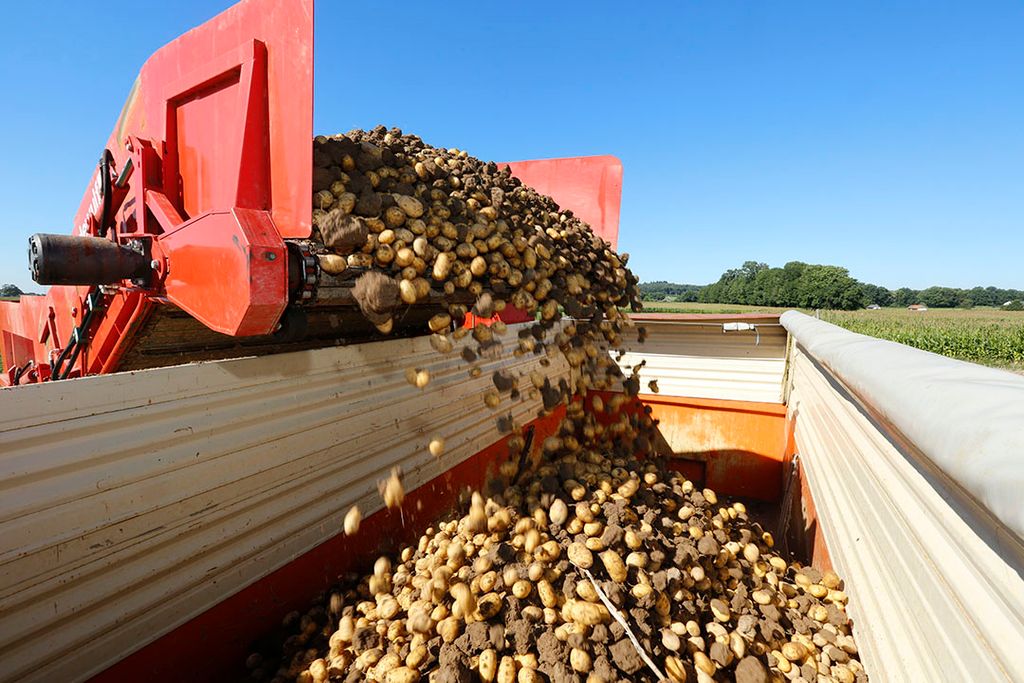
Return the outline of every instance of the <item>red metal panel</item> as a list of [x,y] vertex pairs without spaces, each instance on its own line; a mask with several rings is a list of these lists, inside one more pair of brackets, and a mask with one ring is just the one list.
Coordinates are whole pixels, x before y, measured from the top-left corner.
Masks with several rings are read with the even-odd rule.
[[678,457],[703,461],[705,466],[705,484],[717,492],[775,502],[781,497],[783,480],[783,461],[786,442],[786,409],[785,405],[742,401],[664,397],[653,395],[640,395],[641,402],[652,407],[652,416],[660,421],[659,428],[664,432],[671,430],[674,435],[685,434],[685,440],[676,444]]
[[[265,146],[268,152],[271,216],[282,237],[308,237],[311,229],[311,214],[313,70],[313,0],[245,0],[156,51],[143,66],[106,146],[113,152],[116,168],[123,168],[130,155],[123,145],[129,135],[161,142],[168,139],[168,123],[180,120],[169,116],[168,103],[208,79],[223,75],[228,61],[236,60],[238,75],[230,69],[226,77],[209,84],[213,91],[190,91],[190,100],[175,101],[187,110],[195,106],[194,114],[203,116],[201,127],[187,125],[177,148],[185,158],[185,169],[201,170],[205,184],[200,186],[186,179],[186,194],[200,211],[235,207],[233,192],[243,174],[252,172],[241,163],[254,152],[247,145]],[[266,89],[253,103],[234,87],[216,96],[232,82],[240,83],[247,61],[239,56],[251,50],[254,40],[266,45]],[[241,138],[244,116],[265,97],[267,139],[256,141]],[[95,172],[74,220],[80,227],[92,212],[96,183]],[[225,168],[227,177],[219,176],[215,181],[205,172]],[[212,203],[228,197],[222,204]]]
[[[259,111],[254,112],[260,120],[250,121],[248,117],[250,96],[254,88],[265,90],[265,83],[254,83],[253,72],[258,70],[265,75],[265,49],[262,43],[250,43],[227,53],[217,61],[205,66],[200,72],[187,75],[182,83],[170,84],[165,98],[168,103],[168,162],[173,154],[181,180],[181,205],[184,215],[191,216],[235,205],[242,173],[246,170],[240,161],[244,150],[243,138],[247,128],[263,129],[248,144],[258,148],[253,154],[258,158],[252,165],[267,171],[265,116]],[[265,179],[259,178],[257,182],[257,198],[248,208],[269,209],[269,195]]]
[[138,331],[157,305],[149,298],[121,291],[111,296],[105,316],[106,324],[99,326],[90,345],[86,350],[82,365],[85,374],[102,374],[114,372]]
[[811,565],[822,571],[833,569],[829,552],[822,530],[820,526],[813,497],[802,462],[798,466],[799,496],[794,496],[790,531],[795,540],[794,550],[809,557]]
[[208,213],[187,222],[161,239],[160,243],[170,264],[165,286],[168,299],[212,329],[229,335],[244,336],[271,333],[288,302],[286,249],[267,212],[245,209]]
[[599,156],[560,158],[512,162],[507,164],[515,177],[538,191],[551,197],[562,207],[572,210],[575,215],[589,224],[595,233],[611,243],[614,249],[617,245],[619,224],[623,169],[621,161],[612,155]]
[[[9,371],[17,366],[24,366],[29,360],[34,361],[36,367],[49,363],[52,350],[63,346],[74,327],[82,320],[82,296],[77,287],[55,286],[50,288],[45,296],[21,296],[18,302],[0,302],[0,328],[3,332],[1,352],[5,371],[0,376],[0,385],[8,385],[12,377]],[[39,377],[27,375],[22,377],[21,383],[37,382]]]

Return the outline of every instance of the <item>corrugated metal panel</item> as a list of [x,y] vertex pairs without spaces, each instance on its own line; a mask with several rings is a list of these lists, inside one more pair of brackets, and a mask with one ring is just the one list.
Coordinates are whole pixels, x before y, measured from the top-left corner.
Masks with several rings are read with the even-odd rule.
[[[505,365],[523,373],[534,369],[537,358],[483,362],[483,376],[471,381],[458,354],[440,358],[423,338],[150,370],[0,390],[0,665],[1,680],[83,680],[337,533],[348,508],[357,502],[366,515],[382,507],[376,483],[400,464],[408,491],[433,478],[497,439],[493,412],[483,409],[481,398],[493,370]],[[430,368],[434,381],[422,392],[407,384],[403,371],[409,366]],[[533,418],[540,404],[524,400],[511,408],[522,423]],[[425,447],[435,434],[448,440],[445,455],[434,460]],[[566,371],[559,355],[551,370]]]
[[648,331],[646,342],[640,345],[632,334],[625,335],[624,345],[627,352],[619,363],[627,375],[631,367],[646,359],[646,365],[641,371],[641,393],[651,393],[647,383],[656,378],[660,394],[669,396],[780,403],[782,395],[782,380],[785,372],[787,333],[776,323],[760,324],[756,331],[723,332],[722,321],[708,322],[648,320],[641,323]]
[[871,681],[991,681],[1024,680],[1024,580],[1022,574],[1024,551],[1018,539],[985,510],[967,497],[911,444],[905,442],[866,405],[861,405],[834,375],[812,360],[804,347],[797,347],[792,365],[791,414],[797,416],[795,437],[833,564],[846,581],[858,645]]

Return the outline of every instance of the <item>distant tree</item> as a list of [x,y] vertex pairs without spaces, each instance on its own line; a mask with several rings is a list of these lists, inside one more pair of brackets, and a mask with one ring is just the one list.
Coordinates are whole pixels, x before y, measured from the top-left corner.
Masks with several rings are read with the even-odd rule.
[[12,284],[5,284],[0,286],[0,297],[16,297],[25,293],[16,286]]
[[978,286],[969,290],[970,299],[973,305],[982,306],[992,306],[1001,304],[1003,302],[996,302],[993,296],[995,288],[985,288]]
[[756,305],[781,305],[775,302],[783,301],[785,294],[785,286],[784,271],[779,268],[765,268],[758,271],[753,278],[753,291],[748,295],[749,303]]
[[753,279],[759,273],[769,269],[768,264],[762,262],[750,261],[745,261],[740,270],[746,279]]
[[799,284],[800,305],[807,308],[837,309],[848,310],[860,308],[864,305],[864,294],[859,282],[850,277],[847,270],[837,266],[813,265],[806,268]]
[[796,261],[787,263],[781,268],[773,268],[762,262],[747,261],[740,267],[725,271],[719,279],[696,292],[695,298],[701,302],[839,309],[853,309],[873,304],[904,307],[921,302],[933,308],[970,307],[981,305],[998,307],[1009,301],[1024,300],[1024,291],[991,287],[966,289],[935,286],[920,291],[905,287],[893,291],[877,285],[859,282],[850,276],[846,269],[838,266],[810,264]]
[[670,283],[666,281],[655,281],[641,284],[639,286],[642,299],[646,301],[696,301],[701,286],[697,285]]
[[874,304],[884,307],[888,307],[894,305],[894,293],[884,287],[865,283],[861,285],[864,293],[865,305]]
[[763,263],[748,260],[740,268],[727,270],[718,281],[701,290],[699,300],[707,302],[778,306],[796,306],[813,308],[854,309],[864,305],[864,293],[860,283],[851,277],[845,268],[826,265],[811,265],[793,261],[782,268],[772,268]]
[[956,307],[959,303],[961,299],[959,290],[953,288],[933,286],[925,289],[920,292],[920,302],[932,308],[949,308]]
[[782,275],[783,279],[780,297],[781,305],[786,306],[799,306],[798,282],[809,264],[797,261],[792,261],[785,264],[782,269]]
[[919,300],[919,291],[908,288],[902,287],[893,292],[895,305],[901,307],[905,307],[918,302]]

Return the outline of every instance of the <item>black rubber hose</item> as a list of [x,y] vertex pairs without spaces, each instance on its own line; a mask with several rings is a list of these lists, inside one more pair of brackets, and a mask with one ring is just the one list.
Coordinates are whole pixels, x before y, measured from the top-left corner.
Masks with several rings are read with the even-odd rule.
[[113,160],[113,156],[109,149],[105,149],[101,157],[99,165],[99,171],[101,183],[102,202],[100,235],[105,236],[111,221],[112,201],[112,185],[110,175],[110,168]]
[[[77,342],[75,333],[54,365],[53,374],[53,379],[66,379],[73,370],[78,358],[80,352],[85,343],[84,337],[88,332],[93,316],[95,309],[91,304],[86,310],[81,324],[76,330],[81,330],[81,334],[77,335]],[[69,349],[71,354],[63,373],[60,373]]]
[[55,361],[52,367],[51,379],[60,379],[60,372],[67,357],[71,350],[71,342],[64,348]]
[[17,368],[12,380],[12,385],[16,387],[19,383],[21,378],[28,370],[32,365],[34,361],[30,360],[23,365]]

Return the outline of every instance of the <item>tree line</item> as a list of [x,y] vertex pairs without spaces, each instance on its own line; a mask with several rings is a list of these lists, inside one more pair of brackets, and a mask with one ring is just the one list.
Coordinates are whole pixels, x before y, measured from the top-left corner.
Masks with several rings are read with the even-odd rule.
[[893,290],[869,283],[863,283],[850,276],[847,269],[838,266],[814,264],[792,261],[781,267],[771,267],[763,262],[747,261],[741,267],[725,271],[717,282],[701,287],[697,285],[680,285],[663,281],[640,284],[643,299],[650,301],[689,301],[766,306],[852,310],[874,304],[885,307],[923,304],[935,308],[986,306],[998,307],[1009,301],[1024,301],[1024,290],[982,287],[967,289],[935,286],[920,290],[904,287]]
[[643,299],[653,301],[665,301],[696,302],[699,293],[703,286],[699,285],[670,283],[666,281],[654,281],[645,283],[639,285]]

